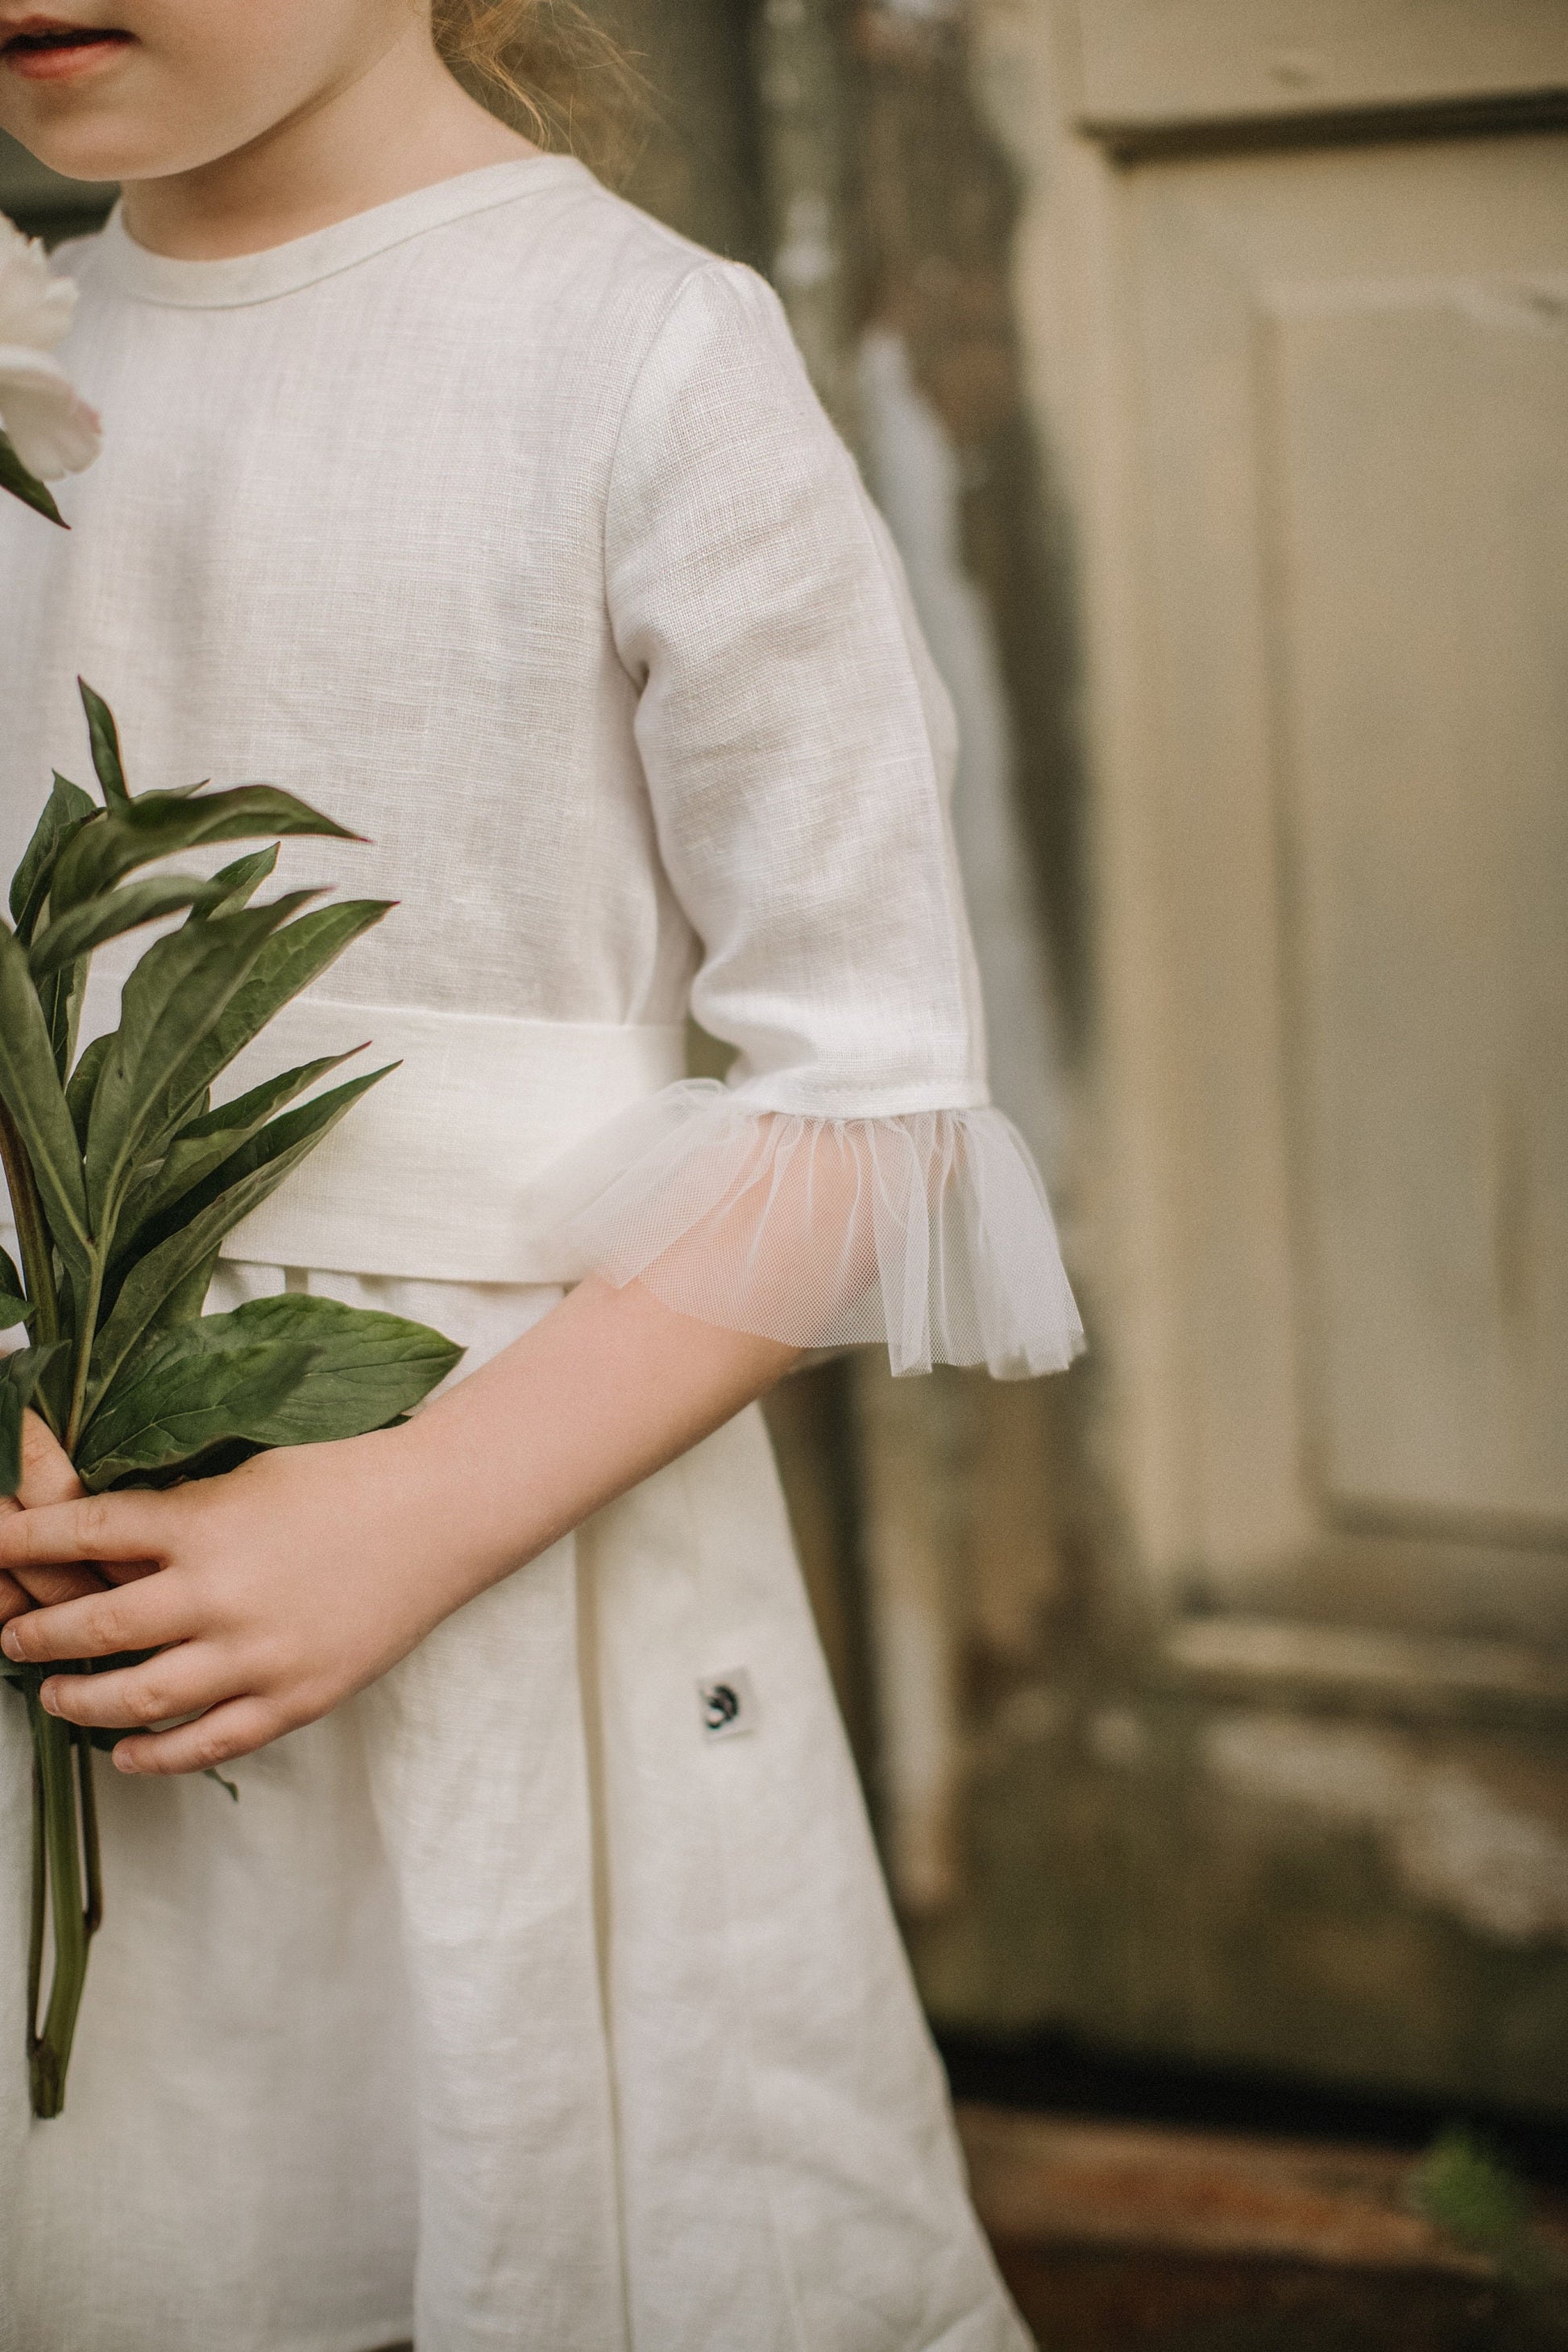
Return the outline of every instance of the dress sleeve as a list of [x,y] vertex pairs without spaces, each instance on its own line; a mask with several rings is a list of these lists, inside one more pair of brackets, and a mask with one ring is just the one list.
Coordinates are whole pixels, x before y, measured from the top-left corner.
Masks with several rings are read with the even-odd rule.
[[810,1349],[885,1339],[895,1372],[977,1361],[1013,1377],[1061,1368],[1082,1342],[1043,1185],[1022,1139],[987,1097],[980,992],[947,809],[956,748],[951,707],[915,624],[900,561],[849,456],[816,400],[776,296],[750,270],[705,261],[682,284],[644,362],[623,421],[606,515],[606,594],[618,655],[638,691],[636,728],[663,867],[700,944],[690,1008],[707,1031],[737,1049],[729,1082],[687,1081],[633,1108],[574,1153],[552,1184],[575,1257],[618,1284],[638,1277],[679,1311]]

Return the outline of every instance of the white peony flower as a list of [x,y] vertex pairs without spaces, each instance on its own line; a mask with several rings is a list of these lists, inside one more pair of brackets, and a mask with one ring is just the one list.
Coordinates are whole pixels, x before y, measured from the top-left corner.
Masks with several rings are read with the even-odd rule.
[[39,479],[52,479],[89,466],[100,451],[100,419],[76,391],[62,367],[50,355],[68,331],[78,293],[72,281],[51,274],[42,245],[25,236],[11,222],[0,215],[0,422],[22,465]]

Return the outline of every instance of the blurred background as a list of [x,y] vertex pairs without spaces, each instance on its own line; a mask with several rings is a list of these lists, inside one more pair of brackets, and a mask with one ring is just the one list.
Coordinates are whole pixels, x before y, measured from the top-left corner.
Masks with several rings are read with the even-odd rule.
[[[815,1599],[920,1982],[961,2101],[980,2205],[1042,2340],[1091,2352],[1145,2347],[1462,2347],[1568,2342],[1568,16],[1563,0],[600,0],[647,79],[648,106],[613,165],[636,201],[774,279],[820,388],[889,518],[965,732],[958,818],[990,1007],[996,1091],[1046,1167],[1093,1344],[1069,1376],[1011,1388],[957,1374],[895,1384],[868,1359],[792,1381],[772,1412]],[[48,181],[12,148],[0,160],[0,206],[54,238],[94,222],[110,194]]]

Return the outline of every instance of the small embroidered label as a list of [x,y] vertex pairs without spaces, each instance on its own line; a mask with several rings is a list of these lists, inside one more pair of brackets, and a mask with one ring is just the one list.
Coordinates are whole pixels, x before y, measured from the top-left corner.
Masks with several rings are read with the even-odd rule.
[[757,1706],[750,1675],[743,1669],[737,1669],[697,1685],[704,1735],[709,1741],[729,1738],[751,1733],[756,1726]]

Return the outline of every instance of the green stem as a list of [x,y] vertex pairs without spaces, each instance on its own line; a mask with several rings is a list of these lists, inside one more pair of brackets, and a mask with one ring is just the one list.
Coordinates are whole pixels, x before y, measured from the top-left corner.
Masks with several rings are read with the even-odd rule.
[[43,1795],[43,1839],[54,1938],[54,1975],[41,2029],[35,2021],[30,2049],[33,2112],[39,2118],[56,2117],[63,2109],[66,2076],[85,1979],[89,1931],[84,1900],[74,1735],[72,1727],[44,1712],[36,1691],[28,1690],[28,1706]]
[[[39,2118],[56,2117],[63,2109],[67,2073],[86,1975],[89,1943],[102,1916],[100,1844],[89,1739],[45,1712],[31,1683],[26,1693],[34,1756],[34,1843],[28,1950],[28,2055],[33,2113]],[[37,1344],[55,1343],[64,1335],[51,1240],[30,1157],[14,1119],[0,1103],[0,1163],[11,1200]],[[79,1339],[69,1413],[64,1435],[68,1453],[77,1443],[86,1394],[92,1333],[101,1291],[101,1269],[95,1269],[93,1295]],[[47,2009],[40,2021],[47,1910],[52,1915],[54,1965]]]
[[92,1739],[87,1730],[78,1727],[74,1733],[79,1787],[86,1894],[85,1931],[89,1941],[96,1934],[104,1916],[100,1843],[94,1773]]
[[26,2014],[30,2060],[41,1992],[45,1927],[45,1912],[47,1894],[45,1840],[45,1809],[41,1769],[35,1747],[33,1761],[33,1836]]
[[52,1245],[32,1164],[22,1138],[5,1105],[0,1104],[0,1162],[9,1192],[22,1255],[22,1266],[29,1300],[35,1310],[34,1339],[41,1345],[58,1341],[61,1336],[60,1308],[54,1273]]
[[77,1326],[77,1352],[68,1412],[61,1442],[67,1453],[73,1458],[79,1441],[99,1312],[101,1302],[105,1270],[103,1257],[94,1252],[89,1291]]

